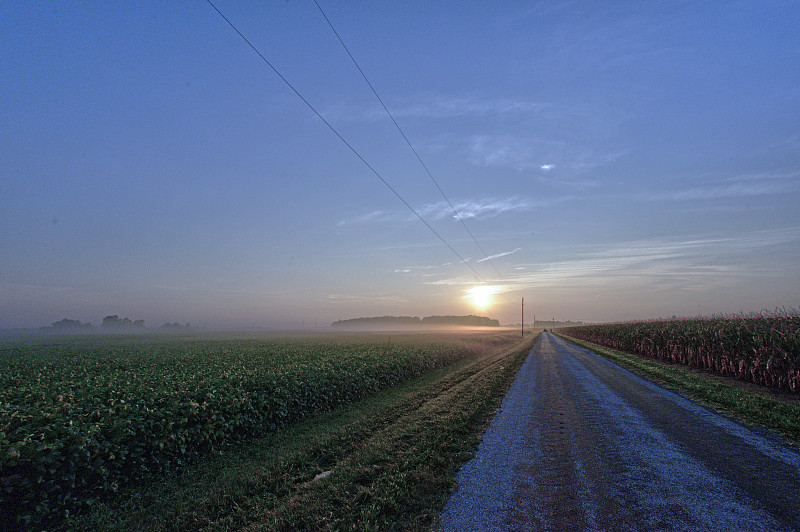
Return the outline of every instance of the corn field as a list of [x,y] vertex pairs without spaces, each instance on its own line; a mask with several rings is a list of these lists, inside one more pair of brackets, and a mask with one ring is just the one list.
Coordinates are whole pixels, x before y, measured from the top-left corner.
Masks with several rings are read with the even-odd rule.
[[615,349],[667,362],[689,366],[769,387],[800,393],[800,312],[791,309],[771,312],[678,319],[592,325],[557,329],[560,333]]

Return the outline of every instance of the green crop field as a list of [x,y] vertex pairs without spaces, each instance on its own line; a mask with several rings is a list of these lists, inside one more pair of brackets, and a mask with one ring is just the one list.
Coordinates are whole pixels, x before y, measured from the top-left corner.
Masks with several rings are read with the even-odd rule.
[[795,393],[800,392],[800,313],[794,310],[769,313],[716,316],[702,318],[648,321],[561,328],[557,330],[569,336],[622,351],[656,359],[663,362],[680,364]]
[[188,466],[203,457],[360,398],[460,360],[498,348],[511,340],[507,335],[477,334],[473,335],[343,336],[269,338],[121,336],[67,337],[20,342],[4,341],[0,346],[0,456],[2,460],[0,507],[3,518],[24,526],[44,526],[58,522],[71,513],[83,512],[131,483],[144,483]]

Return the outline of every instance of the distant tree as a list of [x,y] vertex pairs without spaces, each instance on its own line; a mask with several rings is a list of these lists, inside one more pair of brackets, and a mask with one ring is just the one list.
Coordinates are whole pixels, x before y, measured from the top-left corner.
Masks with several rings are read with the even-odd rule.
[[367,317],[339,320],[332,323],[332,327],[347,327],[370,326],[372,327],[379,326],[419,325],[421,321],[419,317],[403,316],[382,316],[380,317]]
[[499,321],[491,318],[471,315],[469,316],[430,316],[422,318],[406,316],[385,316],[379,317],[359,318],[340,320],[332,323],[332,327],[358,327],[362,326],[377,327],[385,326],[392,327],[429,325],[427,326],[438,325],[475,326],[490,327],[499,326]]
[[166,322],[161,328],[165,330],[177,331],[180,330],[191,330],[191,325],[187,321],[186,325],[182,325],[178,322],[172,323]]
[[70,332],[85,331],[92,328],[91,323],[83,323],[79,320],[63,319],[53,323],[51,326],[39,328],[43,332]]
[[53,323],[52,328],[57,330],[62,329],[72,329],[80,327],[82,325],[80,320],[63,319]]
[[431,316],[423,318],[422,321],[424,324],[435,325],[446,325],[469,326],[494,327],[499,325],[499,321],[497,320],[486,317],[471,315],[466,316]]
[[102,328],[107,329],[120,329],[122,326],[122,321],[118,315],[111,315],[103,318],[102,323]]
[[133,321],[126,317],[120,319],[118,315],[110,315],[103,318],[102,325],[102,329],[115,330],[120,330],[136,328],[139,329],[144,329],[144,320],[137,320]]

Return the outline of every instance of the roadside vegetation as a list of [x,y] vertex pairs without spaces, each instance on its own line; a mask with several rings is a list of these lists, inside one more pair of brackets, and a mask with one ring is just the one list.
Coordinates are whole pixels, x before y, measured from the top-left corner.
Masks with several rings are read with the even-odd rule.
[[555,331],[562,337],[664,387],[746,424],[765,428],[783,436],[794,446],[800,448],[800,401],[796,394],[782,393],[755,385],[747,385],[731,379],[723,379],[697,369],[692,369],[609,348],[576,337],[574,328]]
[[[490,334],[336,337],[281,340],[211,339],[67,339],[30,346],[3,345],[0,402],[2,418],[2,516],[26,527],[177,529],[211,527],[236,529],[257,523],[268,529],[329,528],[355,522],[384,527],[402,521],[404,529],[431,522],[460,461],[469,456],[532,342],[496,333]],[[332,471],[328,477],[313,481],[316,474]]]
[[559,332],[617,350],[633,353],[665,362],[685,365],[773,388],[800,393],[800,313],[796,310],[781,310],[769,313],[712,316],[701,318],[645,321],[560,328]]

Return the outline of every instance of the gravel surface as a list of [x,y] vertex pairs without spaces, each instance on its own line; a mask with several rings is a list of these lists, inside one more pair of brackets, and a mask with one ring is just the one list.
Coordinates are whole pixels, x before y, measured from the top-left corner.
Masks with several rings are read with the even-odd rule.
[[441,531],[536,530],[800,530],[800,455],[770,434],[754,431],[697,405],[550,333],[543,334],[528,356],[484,437],[475,458],[464,465],[457,478],[458,486],[442,514]]

